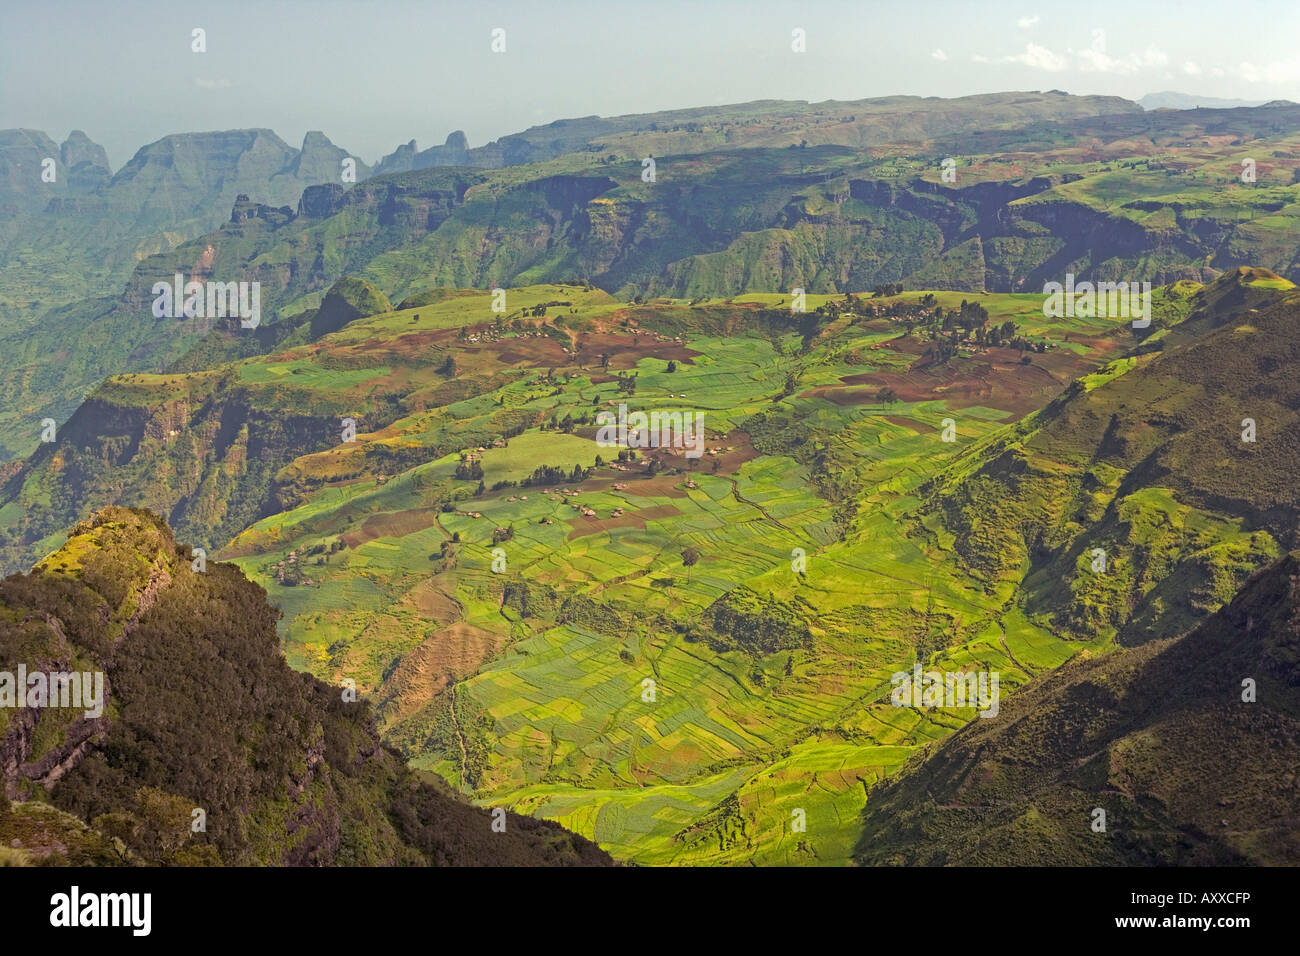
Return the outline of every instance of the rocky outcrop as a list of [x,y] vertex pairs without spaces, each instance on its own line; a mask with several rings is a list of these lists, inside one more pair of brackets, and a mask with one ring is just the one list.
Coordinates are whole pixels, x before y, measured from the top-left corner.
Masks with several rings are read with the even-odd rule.
[[342,210],[345,203],[345,188],[337,182],[307,187],[304,191],[298,204],[298,216],[308,219],[325,219]]
[[[112,720],[52,709],[0,711],[0,767],[7,796],[27,803],[0,802],[0,843],[36,859],[67,857],[67,830],[33,825],[37,794],[84,827],[115,840],[119,851],[80,862],[203,865],[609,865],[610,859],[593,844],[551,823],[509,815],[506,833],[493,833],[490,815],[424,783],[382,744],[367,703],[344,700],[337,689],[291,671],[280,655],[275,611],[262,591],[231,566],[213,562],[201,573],[188,566],[188,549],[175,541],[165,523],[147,512],[110,507],[72,529],[67,544],[29,575],[12,575],[0,583],[0,668],[99,669],[111,683]],[[98,636],[105,622],[121,618],[135,625],[121,642],[108,648]],[[195,834],[188,825],[192,807],[204,811],[205,829]],[[141,556],[154,556],[149,569],[139,567]]]

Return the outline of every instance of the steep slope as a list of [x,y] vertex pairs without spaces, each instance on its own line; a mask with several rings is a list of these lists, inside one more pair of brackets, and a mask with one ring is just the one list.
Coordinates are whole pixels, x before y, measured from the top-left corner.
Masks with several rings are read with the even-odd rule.
[[[1253,576],[1231,601],[1188,634],[1095,658],[1082,658],[1032,682],[1003,703],[996,718],[974,720],[870,794],[857,858],[862,864],[945,865],[1295,865],[1300,862],[1300,780],[1295,757],[1300,748],[1300,556],[1292,553]],[[1094,827],[1098,807],[1106,812],[1104,833]]]
[[[0,206],[9,212],[0,231],[0,302],[7,322],[36,315],[73,299],[115,292],[139,259],[214,229],[226,218],[238,195],[248,194],[269,205],[294,205],[307,185],[342,182],[340,160],[348,154],[319,133],[308,133],[300,150],[292,149],[270,130],[253,129],[169,135],[140,149],[121,169],[111,176],[104,150],[76,130],[60,148],[41,131],[0,130]],[[31,284],[42,301],[34,304],[23,295],[35,269],[46,270],[41,282]],[[42,180],[42,161],[53,158],[55,182]],[[357,181],[369,175],[368,166],[357,164]]]
[[[148,513],[111,507],[73,529],[66,545],[27,575],[12,575],[0,583],[0,671],[100,673],[104,682],[99,714],[67,706],[0,708],[0,771],[6,800],[0,804],[0,842],[27,862],[302,865],[368,865],[599,864],[609,861],[596,847],[556,826],[510,815],[499,833],[488,811],[471,807],[416,777],[378,739],[368,705],[286,667],[275,636],[276,611],[266,603],[265,593],[230,565],[212,563],[196,569],[190,548],[178,545],[163,522]],[[202,809],[203,828],[191,825]],[[48,803],[76,819],[54,814]]]
[[1232,595],[1246,575],[1276,553],[1276,543],[1294,548],[1300,511],[1293,482],[1300,464],[1297,412],[1300,390],[1294,371],[1300,358],[1300,292],[1267,270],[1241,269],[1190,295],[1183,312],[1187,320],[1153,335],[1137,352],[1098,375],[1077,382],[1058,400],[1006,432],[976,446],[924,488],[924,510],[953,535],[953,550],[987,585],[1022,581],[1031,613],[1044,615],[1052,627],[1083,641],[1114,633],[1125,644],[1181,633]]
[[95,191],[111,177],[111,171],[104,148],[90,140],[83,131],[73,130],[62,145],[56,144],[44,131],[20,129],[0,130],[0,208],[6,220],[23,212],[33,212],[44,208],[54,199],[85,195]]
[[[131,286],[129,279],[142,260],[215,229],[222,224],[246,230],[269,218],[289,219],[305,187],[332,182],[343,192],[340,162],[347,154],[319,133],[308,133],[301,150],[294,150],[267,129],[172,135],[143,148],[111,178],[103,150],[77,131],[60,148],[39,131],[0,131],[0,204],[7,212],[0,221],[0,458],[28,452],[45,416],[62,423],[94,384],[114,372],[159,368],[183,354],[208,329],[172,320],[156,321],[150,313],[149,287]],[[203,275],[206,243],[178,268],[188,276]],[[41,160],[48,156],[56,162],[54,183],[41,180]],[[369,175],[367,166],[357,163],[357,181]],[[248,202],[250,194],[269,206]]]

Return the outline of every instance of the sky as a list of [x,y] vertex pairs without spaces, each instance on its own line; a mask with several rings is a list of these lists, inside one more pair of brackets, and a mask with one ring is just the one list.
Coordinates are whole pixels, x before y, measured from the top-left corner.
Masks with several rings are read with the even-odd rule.
[[[39,128],[60,142],[75,128],[105,146],[115,171],[140,147],[170,133],[256,127],[273,129],[294,147],[313,129],[370,164],[412,138],[424,149],[463,129],[471,146],[560,118],[634,113],[764,99],[847,100],[898,94],[948,97],[1009,90],[1048,90],[1138,97],[1163,90],[1246,100],[1300,99],[1300,2],[1180,0],[1077,3],[927,0],[923,2],[724,0],[529,0],[522,2],[415,0],[208,0],[0,0],[0,128]],[[493,52],[493,30],[504,30],[504,52]],[[194,30],[204,30],[205,52],[195,52]],[[795,52],[795,30],[803,30],[804,51]]]

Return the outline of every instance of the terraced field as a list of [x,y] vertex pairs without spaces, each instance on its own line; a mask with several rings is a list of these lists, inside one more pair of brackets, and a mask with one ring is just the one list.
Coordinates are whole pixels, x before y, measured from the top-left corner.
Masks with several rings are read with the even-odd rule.
[[[1003,693],[1081,652],[1103,650],[1111,636],[1068,641],[1022,608],[1013,579],[989,581],[966,568],[940,518],[922,508],[923,489],[938,475],[1082,378],[1095,388],[1142,360],[1113,361],[1134,342],[1127,325],[1112,319],[1046,319],[1040,296],[980,296],[992,324],[1009,323],[1044,351],[968,347],[943,364],[927,360],[934,342],[898,317],[824,312],[802,332],[777,295],[628,306],[559,286],[511,291],[520,309],[563,298],[576,304],[548,329],[484,334],[487,294],[362,320],[311,347],[320,356],[347,353],[355,375],[412,380],[409,361],[390,357],[460,318],[468,331],[433,341],[437,356],[499,384],[457,402],[416,413],[286,467],[285,472],[323,477],[296,506],[252,525],[224,550],[284,611],[281,637],[290,663],[331,681],[352,680],[378,703],[383,733],[418,767],[436,772],[479,802],[558,820],[624,859],[645,863],[848,863],[868,790],[912,755],[968,721],[975,711],[893,707],[890,675],[913,666],[999,671]],[[548,423],[614,407],[621,401],[637,410],[703,411],[708,451],[693,461],[674,448],[645,449],[631,462],[596,444],[592,419],[564,434]],[[456,450],[392,473],[357,464],[380,447],[425,446],[449,433],[475,437]],[[716,624],[722,605],[805,623],[759,647]],[[1173,289],[1161,295],[1158,327],[1186,317],[1184,300]],[[246,382],[293,363],[280,355],[240,366]],[[868,301],[881,310],[921,304],[925,292]],[[568,477],[524,486],[520,483],[544,463]],[[482,478],[456,478],[464,453],[478,458]],[[503,408],[528,427],[498,438]],[[957,312],[962,296],[934,292],[932,303]],[[528,359],[523,342],[544,344],[547,360]],[[1237,529],[1206,525],[1210,537],[1230,539]],[[635,392],[621,393],[618,377],[634,374]],[[809,309],[846,300],[812,296]],[[570,344],[551,352],[558,330]]]

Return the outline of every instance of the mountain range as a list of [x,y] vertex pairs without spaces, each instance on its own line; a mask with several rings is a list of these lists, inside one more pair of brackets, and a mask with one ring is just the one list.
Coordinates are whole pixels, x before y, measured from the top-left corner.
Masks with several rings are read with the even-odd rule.
[[[6,399],[0,403],[0,448],[13,455],[32,446],[46,417],[62,423],[94,384],[114,371],[165,369],[216,328],[211,321],[159,320],[148,314],[153,284],[173,278],[258,281],[268,321],[312,307],[344,271],[363,276],[396,299],[434,287],[587,279],[616,295],[700,296],[794,287],[823,292],[899,282],[939,289],[1017,291],[1073,271],[1082,278],[1109,278],[1137,268],[1161,282],[1254,263],[1294,276],[1298,254],[1293,225],[1299,107],[1150,114],[1123,100],[1050,94],[996,94],[950,101],[900,97],[844,104],[763,103],[718,109],[707,125],[700,111],[557,123],[521,134],[522,140],[561,158],[500,168],[484,153],[482,169],[431,167],[348,185],[334,181],[305,187],[294,206],[275,206],[338,164],[344,153],[313,133],[296,154],[266,130],[173,138],[147,148],[100,188],[87,212],[57,206],[13,220],[13,234],[43,238],[1,246],[0,307],[8,305],[0,372]],[[85,296],[47,309],[49,301],[4,295],[31,284],[34,264],[92,258],[117,278],[89,267],[68,280]],[[89,237],[112,227],[116,254],[92,243],[70,252],[68,233]],[[115,210],[125,207],[146,239],[123,246]],[[1240,188],[1242,152],[1259,153],[1250,189]],[[643,154],[658,155],[663,171],[652,184],[643,180]],[[189,225],[171,228],[158,248],[157,221],[170,215]],[[963,157],[948,181],[939,157]],[[41,269],[42,289],[59,289],[63,281]],[[216,218],[220,206],[225,225],[189,239]],[[213,154],[199,166],[179,158]]]

